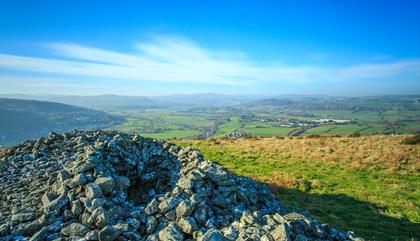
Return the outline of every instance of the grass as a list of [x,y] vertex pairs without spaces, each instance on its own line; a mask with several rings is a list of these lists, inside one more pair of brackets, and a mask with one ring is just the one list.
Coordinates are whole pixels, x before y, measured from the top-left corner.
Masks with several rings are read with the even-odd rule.
[[328,223],[342,230],[352,230],[363,237],[372,240],[411,240],[420,238],[420,163],[418,158],[420,154],[420,145],[407,145],[401,143],[407,136],[363,136],[358,138],[344,137],[297,138],[259,138],[224,140],[177,141],[179,145],[191,145],[201,150],[207,159],[215,160],[238,175],[251,177],[261,182],[269,184],[285,205],[307,209],[322,222]]

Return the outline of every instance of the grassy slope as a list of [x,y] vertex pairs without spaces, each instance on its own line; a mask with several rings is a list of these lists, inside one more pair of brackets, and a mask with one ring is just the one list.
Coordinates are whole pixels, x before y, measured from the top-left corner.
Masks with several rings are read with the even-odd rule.
[[248,176],[269,184],[285,204],[306,209],[323,222],[329,223],[340,229],[356,231],[361,236],[375,240],[408,240],[420,238],[420,165],[419,159],[420,151],[419,145],[413,146],[399,144],[404,137],[382,136],[366,136],[358,138],[339,137],[279,139],[274,138],[204,141],[177,142],[182,145],[192,145],[202,151],[207,159],[216,160],[238,175]]

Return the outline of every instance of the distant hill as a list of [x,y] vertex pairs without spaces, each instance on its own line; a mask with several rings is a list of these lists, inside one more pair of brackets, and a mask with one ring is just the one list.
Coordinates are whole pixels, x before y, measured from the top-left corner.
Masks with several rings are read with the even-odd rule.
[[111,126],[122,122],[123,118],[110,115],[100,111],[69,105],[58,103],[41,101],[16,99],[0,98],[0,146],[4,147],[16,144],[27,139],[33,139],[47,134],[52,131],[57,132],[62,132],[74,129],[97,129]]
[[33,100],[50,101],[67,104],[83,107],[106,111],[112,111],[155,108],[189,107],[213,107],[228,106],[247,103],[253,101],[258,100],[263,98],[263,96],[240,96],[226,95],[211,93],[204,93],[202,94],[189,94],[167,95],[147,97],[145,96],[131,96],[109,95],[83,96],[70,95],[66,96],[42,95],[10,94],[3,94],[3,97],[9,98]]
[[420,109],[420,96],[387,96],[365,97],[335,97],[319,96],[315,97],[307,96],[280,96],[259,100],[245,104],[246,108],[262,108],[273,107],[284,110],[338,110],[359,111],[363,110],[368,111],[384,111],[389,110],[412,111],[416,111]]
[[86,96],[82,96],[70,95],[66,96],[60,95],[61,96],[49,95],[36,95],[14,94],[3,94],[3,97],[18,99],[49,101],[88,108],[99,110],[110,111],[125,109],[153,108],[165,107],[164,103],[161,103],[152,99],[148,97],[140,96],[128,96],[108,95]]

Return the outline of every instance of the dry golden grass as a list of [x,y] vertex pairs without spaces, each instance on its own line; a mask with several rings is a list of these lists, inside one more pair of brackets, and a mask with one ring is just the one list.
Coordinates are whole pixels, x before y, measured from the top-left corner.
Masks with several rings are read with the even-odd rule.
[[386,169],[394,171],[420,172],[420,145],[408,145],[400,143],[408,136],[388,136],[374,135],[376,136],[348,137],[330,137],[308,138],[284,138],[286,139],[273,138],[226,139],[217,141],[219,145],[230,147],[236,146],[245,150],[261,152],[269,156],[273,156],[281,155],[288,158],[297,159],[321,160],[327,163],[344,163],[350,165],[354,168],[363,168]]

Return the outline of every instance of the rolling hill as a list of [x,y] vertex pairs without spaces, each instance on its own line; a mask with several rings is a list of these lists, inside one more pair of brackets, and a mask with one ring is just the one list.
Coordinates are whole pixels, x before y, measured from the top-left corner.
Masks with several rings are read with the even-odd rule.
[[47,134],[52,131],[57,132],[62,132],[77,129],[97,129],[111,126],[121,122],[123,118],[107,114],[101,111],[94,110],[58,103],[41,101],[0,98],[0,146],[5,147],[16,144],[27,139],[32,139]]

